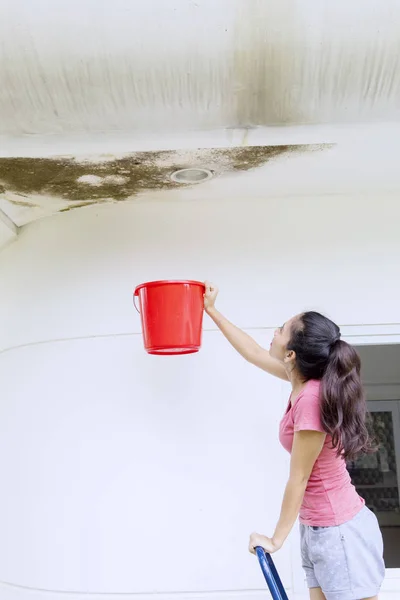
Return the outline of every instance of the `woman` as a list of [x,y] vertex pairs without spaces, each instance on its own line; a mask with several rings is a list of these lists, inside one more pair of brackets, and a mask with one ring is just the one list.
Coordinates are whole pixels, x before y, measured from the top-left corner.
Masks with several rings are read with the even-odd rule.
[[285,491],[279,520],[272,538],[254,533],[250,538],[249,550],[254,553],[256,546],[260,546],[270,553],[274,553],[282,547],[296,520],[300,516],[302,562],[306,574],[311,600],[376,600],[385,574],[382,537],[376,517],[367,507],[352,485],[345,461],[372,450],[366,423],[366,404],[360,377],[360,358],[353,347],[340,339],[340,328],[327,318],[315,312],[307,312],[293,317],[276,331],[269,351],[262,348],[248,335],[228,321],[215,307],[218,290],[213,284],[205,282],[204,309],[231,344],[246,360],[273,375],[291,383],[292,391],[287,408],[280,425],[280,442],[291,455],[289,479]]

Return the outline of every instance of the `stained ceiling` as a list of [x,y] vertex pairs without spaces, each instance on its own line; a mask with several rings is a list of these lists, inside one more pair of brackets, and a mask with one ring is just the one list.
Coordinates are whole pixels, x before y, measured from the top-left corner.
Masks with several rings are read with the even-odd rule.
[[243,147],[178,151],[140,152],[117,156],[111,154],[81,158],[75,157],[55,157],[51,158],[21,157],[0,158],[0,208],[19,226],[53,212],[65,212],[100,203],[132,200],[140,194],[182,188],[182,184],[173,180],[172,176],[177,170],[199,168],[208,170],[213,177],[225,177],[230,174],[249,171],[282,158],[293,158],[304,153],[318,152],[331,146],[326,145],[290,145]]
[[[361,0],[329,2],[310,0],[154,0],[104,0],[68,0],[4,0],[0,7],[0,209],[19,226],[57,212],[104,201],[125,201],[152,190],[167,191],[177,186],[169,177],[176,168],[199,166],[211,169],[216,177],[229,177],[305,151],[292,135],[277,145],[270,140],[269,128],[321,127],[342,124],[375,124],[400,121],[400,1]],[[204,135],[211,130],[216,141],[220,131],[255,131],[261,128],[267,133],[247,147],[246,135],[220,148],[203,145]],[[96,138],[96,152],[83,159],[83,146]],[[178,150],[176,136],[186,136],[185,150]],[[111,141],[123,137],[124,152]],[[149,139],[154,140],[152,153],[145,150]],[[313,153],[315,144],[306,143]]]

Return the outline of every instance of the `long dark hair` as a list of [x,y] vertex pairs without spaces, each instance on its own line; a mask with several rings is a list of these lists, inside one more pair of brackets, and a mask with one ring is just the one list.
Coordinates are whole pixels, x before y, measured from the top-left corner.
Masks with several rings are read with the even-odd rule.
[[356,458],[360,453],[368,453],[374,450],[374,444],[370,435],[366,401],[360,375],[361,363],[359,355],[354,347],[340,339],[340,329],[334,322],[317,312],[310,311],[301,314],[292,326],[291,339],[287,348],[296,352],[296,368],[305,381],[313,379],[321,381],[321,423],[324,429],[332,438],[332,443],[338,454],[349,460]]

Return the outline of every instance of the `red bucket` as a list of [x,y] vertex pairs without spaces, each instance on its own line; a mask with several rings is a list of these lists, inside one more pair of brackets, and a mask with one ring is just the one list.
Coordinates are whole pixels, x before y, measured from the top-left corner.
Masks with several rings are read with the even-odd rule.
[[[201,346],[203,313],[204,301],[203,296],[205,289],[204,284],[196,281],[166,281],[147,282],[136,287],[134,294],[134,300],[135,306],[141,316],[144,344],[146,350],[149,354],[166,355],[188,354],[198,352]],[[135,298],[138,297],[140,309],[136,306]]]

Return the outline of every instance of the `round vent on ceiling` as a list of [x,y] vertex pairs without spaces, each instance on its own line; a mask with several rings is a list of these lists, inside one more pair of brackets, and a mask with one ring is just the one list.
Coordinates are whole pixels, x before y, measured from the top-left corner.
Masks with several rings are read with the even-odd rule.
[[206,169],[200,168],[187,168],[185,169],[178,170],[171,174],[171,179],[175,182],[185,184],[190,184],[201,183],[209,179],[213,176],[212,172]]

